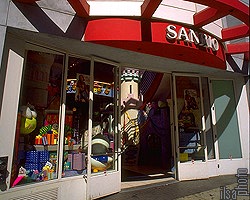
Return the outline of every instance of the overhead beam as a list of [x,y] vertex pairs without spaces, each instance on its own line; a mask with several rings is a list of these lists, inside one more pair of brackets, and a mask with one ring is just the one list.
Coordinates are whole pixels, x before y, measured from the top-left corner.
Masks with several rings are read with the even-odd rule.
[[24,3],[33,3],[37,1],[40,1],[38,0],[16,0],[17,2]]
[[200,4],[205,5],[209,7],[218,9],[221,12],[229,12],[229,14],[235,17],[243,22],[247,25],[249,26],[249,7],[243,3],[238,0],[184,0],[187,1]]
[[230,54],[236,54],[245,53],[249,52],[249,42],[245,42],[243,43],[227,44],[227,52],[225,53]]
[[244,24],[236,26],[223,29],[222,30],[222,40],[223,42],[226,41],[242,38],[249,36],[249,26],[248,26]]
[[162,1],[163,0],[144,0],[143,4],[141,6],[141,16],[144,18],[151,18],[154,13],[159,6]]
[[213,8],[209,7],[197,13],[193,16],[194,22],[194,26],[198,28],[199,28],[212,22],[225,16],[229,14],[229,12],[227,11],[221,11],[215,8]]
[[245,52],[247,53],[244,53],[244,60],[249,61],[249,52]]
[[75,11],[77,15],[84,18],[89,17],[89,14],[90,6],[87,2],[86,0],[67,0],[72,7]]

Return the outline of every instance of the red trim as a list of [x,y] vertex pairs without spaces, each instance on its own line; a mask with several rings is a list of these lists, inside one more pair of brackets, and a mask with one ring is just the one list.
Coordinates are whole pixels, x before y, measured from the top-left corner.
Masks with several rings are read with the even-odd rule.
[[77,15],[84,18],[89,17],[89,13],[90,7],[86,0],[67,0],[75,11]]
[[231,15],[237,18],[249,26],[249,7],[243,3],[238,0],[185,0],[187,1],[204,5],[217,9],[221,12],[227,12],[229,11]]
[[222,41],[226,41],[236,39],[245,37],[249,36],[249,26],[248,26],[244,24],[236,26],[233,27],[227,28],[226,28],[222,30]]
[[222,69],[226,69],[225,61],[224,56],[222,59],[218,57],[215,55],[209,54],[203,51],[189,48],[186,48],[182,46],[168,44],[158,43],[147,42],[129,41],[115,41],[109,40],[111,41],[91,41],[91,42],[99,44],[117,48],[128,50],[141,53],[172,59],[201,65],[216,68]]
[[249,60],[249,52],[245,52],[244,55],[244,60],[250,61]]
[[151,18],[154,13],[159,6],[161,4],[162,0],[144,0],[143,4],[141,6],[141,16],[144,18]]
[[40,1],[38,0],[16,0],[17,2],[24,3],[33,3],[37,1]]
[[249,42],[244,42],[244,43],[228,44],[227,47],[227,54],[236,54],[245,53],[249,52]]
[[101,40],[126,40],[141,41],[141,22],[136,20],[123,19],[119,18],[107,18],[105,19],[101,19],[89,21],[86,28],[84,40],[86,41]]
[[[188,62],[211,67],[216,68],[225,69],[225,62],[224,49],[221,43],[218,52],[213,52],[209,49],[199,46],[181,41],[166,41],[166,28],[170,23],[156,22],[148,22],[151,27],[151,40],[142,40],[143,30],[141,21],[137,20],[126,19],[120,18],[109,18],[107,19],[101,19],[89,21],[86,28],[84,40],[88,42],[92,42],[109,46],[142,53]],[[178,31],[181,26],[175,25]]]
[[194,26],[198,28],[210,23],[225,16],[229,14],[229,12],[221,11],[215,8],[207,8],[203,10],[195,14],[194,13],[193,19],[194,17]]

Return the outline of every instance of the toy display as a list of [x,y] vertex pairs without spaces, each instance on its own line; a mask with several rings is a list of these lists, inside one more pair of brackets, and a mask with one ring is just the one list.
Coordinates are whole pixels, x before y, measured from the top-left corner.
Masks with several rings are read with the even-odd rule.
[[104,82],[96,81],[94,81],[94,94],[106,96],[113,97],[114,93],[114,86],[112,84]]
[[58,142],[58,124],[52,124],[45,126],[41,127],[39,131],[39,135],[36,136],[35,140],[35,144],[38,145],[42,144],[45,145],[50,145],[57,144]]
[[[100,91],[94,94],[93,130],[89,132],[89,117],[90,107],[89,103],[90,91],[90,62],[85,60],[69,57],[70,68],[67,74],[67,87],[62,89],[65,84],[62,84],[62,68],[64,61],[63,57],[59,55],[55,55],[54,60],[45,75],[43,75],[43,65],[41,65],[42,60],[33,60],[33,54],[28,53],[27,64],[24,73],[24,79],[21,90],[20,103],[21,107],[17,117],[16,137],[13,161],[13,170],[10,184],[14,186],[33,182],[44,181],[57,178],[58,173],[64,177],[76,176],[87,173],[87,147],[91,144],[92,150],[89,160],[93,172],[105,171],[113,165],[114,143],[114,103],[113,99],[114,95],[114,90],[113,71],[110,69],[112,80],[106,80],[107,76],[105,69],[105,79],[96,78],[103,81],[94,81],[94,84],[98,83]],[[66,94],[65,105],[65,110],[62,109],[62,97]],[[41,91],[39,80],[46,78],[44,84]],[[89,145],[89,133],[92,137],[92,141]],[[58,163],[58,159],[62,157],[62,162]],[[17,174],[20,167],[22,173]],[[34,52],[37,56],[40,52]],[[30,96],[30,88],[33,92]],[[37,66],[35,71],[33,65]],[[39,90],[35,89],[39,86]],[[105,107],[109,105],[109,109]],[[57,172],[58,168],[61,172]],[[32,103],[31,106],[28,102]]]
[[107,155],[107,153],[110,147],[110,142],[108,138],[104,135],[100,134],[97,134],[92,140],[92,152],[93,156],[91,158],[91,167],[93,171],[93,172],[104,171],[108,169],[111,165],[113,160],[113,158]]
[[[47,161],[42,165],[36,165],[36,163],[32,163],[31,165],[27,165],[26,164],[27,168],[25,166],[25,168],[21,166],[19,170],[19,173],[17,177],[14,182],[13,181],[12,187],[14,187],[24,181],[24,182],[39,181],[43,181],[53,179],[56,177],[55,171],[55,167],[51,162]],[[33,156],[31,156],[32,159],[34,155],[39,155],[39,152],[32,152]],[[36,157],[35,160],[38,160]]]
[[[91,167],[93,172],[104,171],[108,169],[112,164],[113,158],[110,156],[107,155],[111,148],[112,150],[110,140],[107,135],[102,134],[102,130],[100,125],[99,125],[93,128],[93,136],[91,144],[92,144],[92,152],[93,156],[91,156]],[[83,140],[87,141],[88,131],[86,131],[84,135],[85,137],[85,139]],[[85,147],[87,147],[87,143],[85,143]],[[105,129],[106,124],[103,126]]]
[[67,93],[76,93],[76,80],[74,80],[70,79],[72,80],[67,80],[67,85],[66,89]]

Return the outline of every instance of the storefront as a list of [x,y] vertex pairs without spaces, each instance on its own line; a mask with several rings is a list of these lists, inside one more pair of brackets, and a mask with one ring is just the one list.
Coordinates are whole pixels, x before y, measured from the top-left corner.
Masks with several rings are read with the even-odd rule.
[[[0,159],[1,170],[0,189],[0,199],[93,199],[121,191],[122,169],[131,170],[131,166],[159,166],[178,180],[185,180],[207,178],[224,174],[235,174],[238,168],[248,168],[249,158],[249,113],[244,111],[249,107],[246,75],[239,73],[234,73],[227,70],[225,48],[220,38],[202,29],[194,30],[191,26],[184,23],[159,20],[148,20],[135,18],[105,17],[84,19],[73,14],[69,3],[61,2],[56,6],[49,8],[49,3],[31,4],[14,1],[1,4],[7,8],[6,17],[6,24],[1,30],[3,45],[1,68],[1,104],[0,136],[1,140]],[[52,21],[48,16],[58,16]],[[68,23],[67,30],[64,23]],[[14,20],[17,15],[19,20]]]

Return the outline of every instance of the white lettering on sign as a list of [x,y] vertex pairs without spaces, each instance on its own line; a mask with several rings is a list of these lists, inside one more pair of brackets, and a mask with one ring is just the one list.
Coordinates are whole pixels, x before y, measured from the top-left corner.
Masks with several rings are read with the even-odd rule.
[[212,38],[212,37],[204,33],[197,33],[193,31],[195,30],[189,29],[188,34],[184,27],[181,27],[177,32],[176,28],[177,30],[176,26],[172,25],[168,25],[166,29],[166,38],[170,40],[175,40],[173,39],[182,40],[185,42],[193,43],[204,47],[212,49],[214,51],[218,51],[219,49],[219,44],[216,38]]

